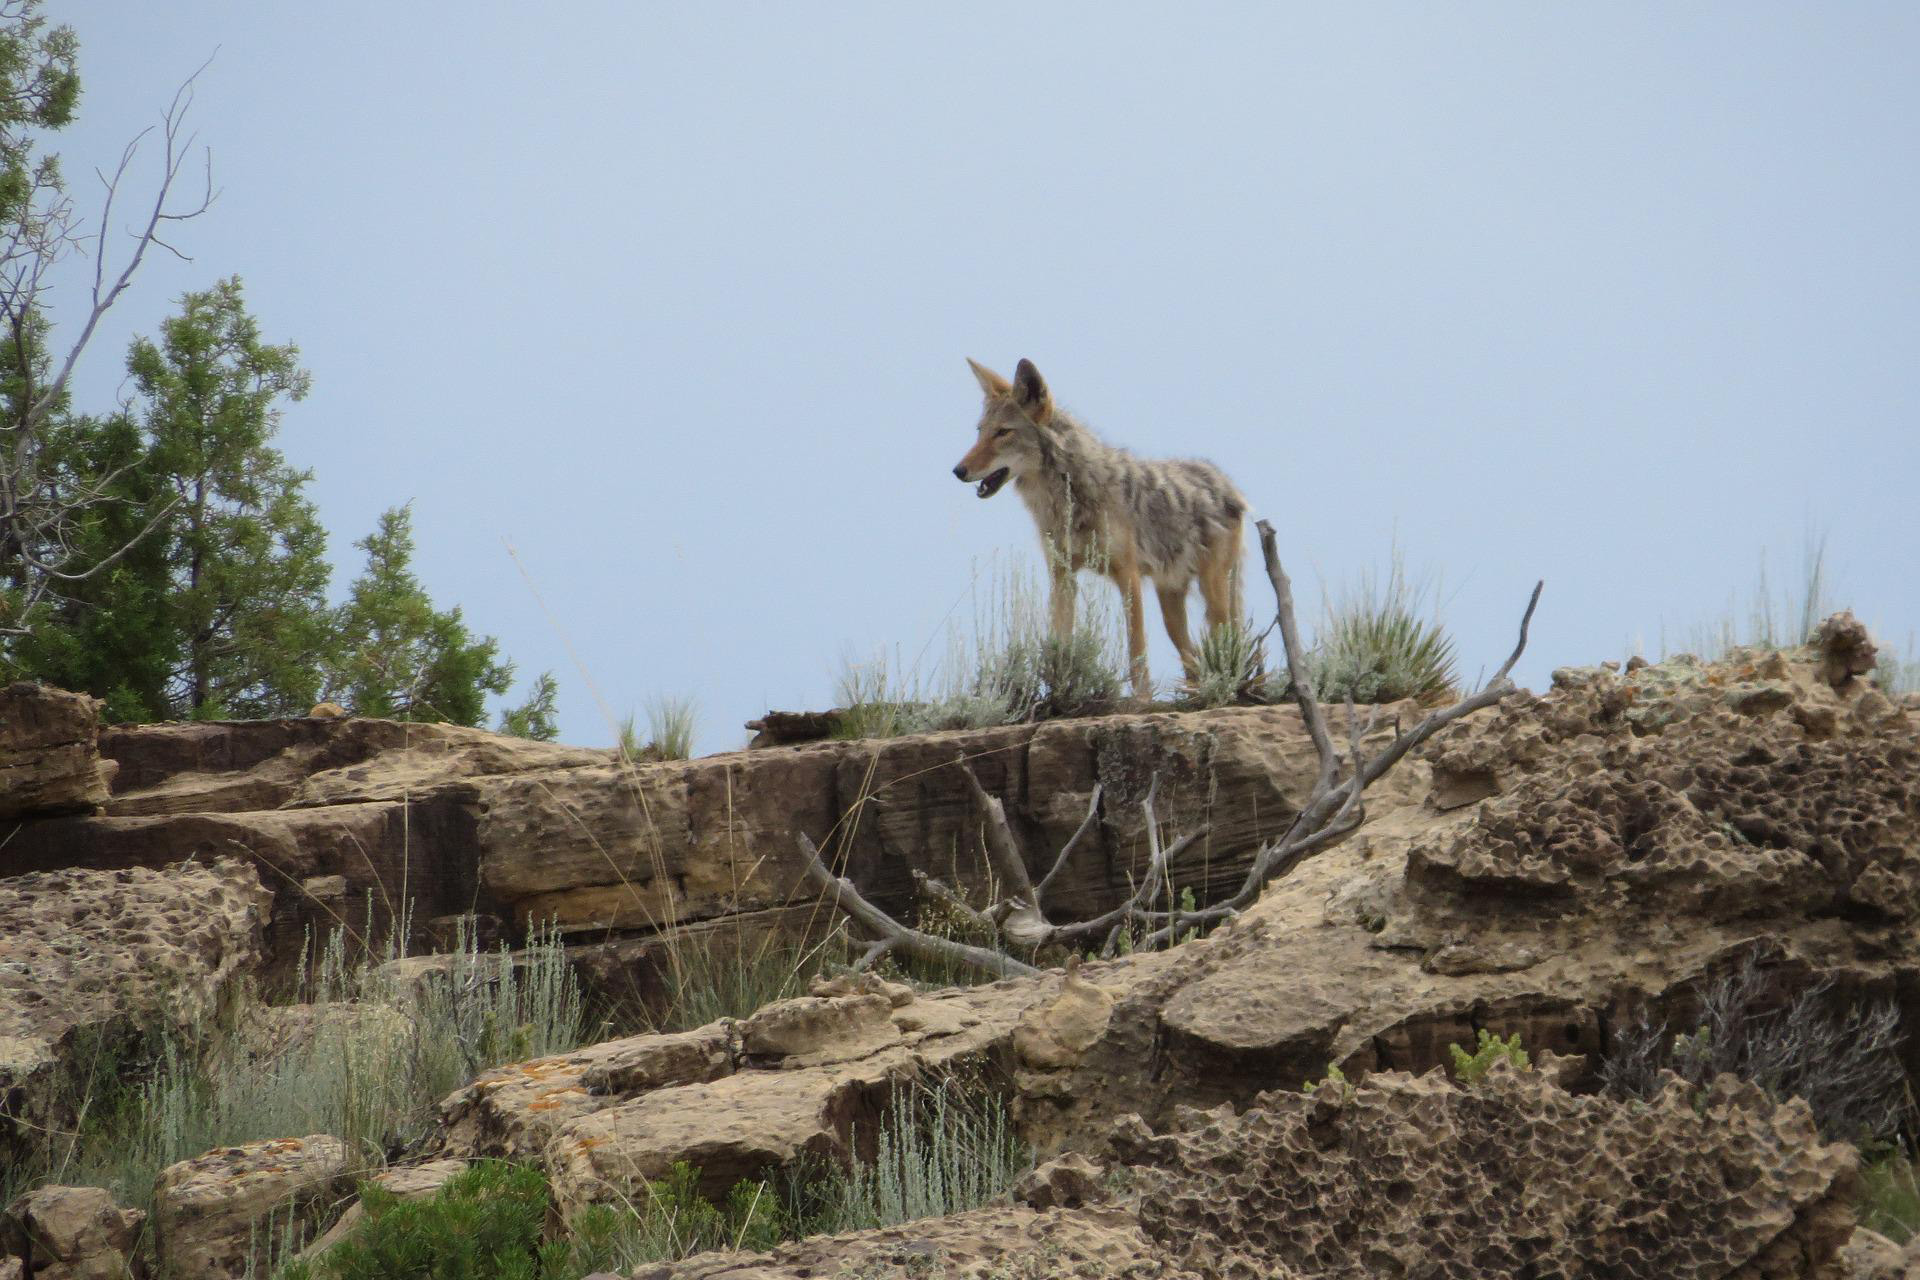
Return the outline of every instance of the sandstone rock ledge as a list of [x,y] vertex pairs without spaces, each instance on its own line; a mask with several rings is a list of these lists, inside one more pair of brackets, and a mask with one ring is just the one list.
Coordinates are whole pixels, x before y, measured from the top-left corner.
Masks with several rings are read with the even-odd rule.
[[[570,1204],[611,1197],[680,1158],[711,1166],[723,1181],[782,1164],[799,1152],[847,1153],[853,1125],[901,1081],[958,1067],[998,1072],[1023,1133],[1046,1156],[1066,1150],[1170,1170],[1121,1235],[1146,1230],[1169,1274],[1830,1275],[1850,1229],[1851,1155],[1822,1143],[1798,1103],[1782,1107],[1724,1080],[1698,1111],[1676,1090],[1643,1107],[1581,1094],[1621,1028],[1647,1013],[1684,1019],[1704,983],[1757,952],[1779,993],[1827,980],[1837,1001],[1883,997],[1920,1022],[1920,739],[1914,718],[1852,675],[1832,684],[1813,655],[1769,655],[1711,667],[1680,662],[1629,672],[1567,670],[1545,696],[1520,695],[1436,741],[1430,765],[1409,761],[1415,796],[1383,795],[1354,839],[1307,862],[1214,936],[1173,950],[890,1005],[849,989],[755,1016],[784,1030],[770,1040],[725,1023],[677,1039],[644,1037],[498,1073],[447,1103],[446,1155],[515,1153],[544,1162]],[[1462,1093],[1429,1071],[1482,1028],[1570,1057],[1555,1069]],[[1057,1205],[967,1218],[984,1229],[1063,1233],[1061,1249],[1091,1266],[1103,1248]],[[701,1262],[673,1275],[797,1275],[826,1256],[808,1241],[766,1259]],[[1289,1094],[1333,1064],[1363,1082],[1354,1096]],[[913,1242],[974,1229],[953,1222],[884,1236],[915,1267]],[[1243,1255],[1237,1271],[1177,1251],[1186,1236]],[[955,1274],[990,1274],[1014,1255],[979,1244]],[[833,1032],[795,1038],[791,1024],[816,1016]],[[792,1048],[755,1061],[745,1047],[757,1041]],[[1321,1220],[1345,1222],[1332,1239],[1313,1235]]]

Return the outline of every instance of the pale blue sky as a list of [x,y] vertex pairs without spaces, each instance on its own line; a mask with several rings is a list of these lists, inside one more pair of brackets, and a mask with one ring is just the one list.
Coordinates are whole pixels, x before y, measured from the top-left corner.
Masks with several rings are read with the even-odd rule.
[[[1007,370],[1024,354],[1105,438],[1149,455],[1202,454],[1221,464],[1279,529],[1282,552],[1309,602],[1384,561],[1396,530],[1410,567],[1440,575],[1467,674],[1500,661],[1533,578],[1548,580],[1522,680],[1680,636],[1752,589],[1761,559],[1793,576],[1807,528],[1826,529],[1836,593],[1900,646],[1920,624],[1920,443],[1920,9],[1910,5],[852,5],[52,3],[82,37],[82,121],[58,141],[78,191],[217,46],[193,112],[223,195],[179,240],[195,262],[153,261],[82,367],[83,407],[113,395],[129,334],[153,331],[181,292],[238,272],[268,338],[300,345],[315,391],[286,414],[279,445],[314,481],[343,585],[381,508],[413,499],[422,579],[531,673],[557,671],[566,741],[612,740],[569,645],[615,715],[660,692],[698,697],[703,750],[735,746],[760,710],[827,706],[842,655],[896,644],[910,663],[997,548],[1037,561],[1029,519],[1010,492],[984,504],[950,476],[979,407],[964,356]],[[504,547],[510,541],[545,601],[543,613]]]

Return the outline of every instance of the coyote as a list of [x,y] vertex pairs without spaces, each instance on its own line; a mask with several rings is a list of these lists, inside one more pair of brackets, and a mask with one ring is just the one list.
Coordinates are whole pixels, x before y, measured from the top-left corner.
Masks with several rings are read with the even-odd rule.
[[1013,382],[968,359],[986,398],[974,445],[952,471],[961,482],[978,482],[977,496],[989,499],[1011,479],[1035,520],[1050,566],[1051,635],[1064,640],[1075,625],[1075,572],[1089,566],[1114,579],[1126,607],[1131,680],[1137,697],[1151,698],[1142,597],[1142,578],[1154,581],[1165,625],[1190,680],[1197,674],[1196,654],[1188,633],[1185,598],[1196,576],[1200,581],[1208,629],[1239,620],[1239,574],[1245,501],[1219,468],[1199,460],[1144,460],[1100,441],[1086,427],[1055,406],[1046,383],[1030,360],[1020,359]]

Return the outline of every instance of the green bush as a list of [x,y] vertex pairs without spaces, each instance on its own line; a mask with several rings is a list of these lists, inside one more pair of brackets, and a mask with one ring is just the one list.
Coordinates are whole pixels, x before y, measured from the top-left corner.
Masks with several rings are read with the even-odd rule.
[[1320,1081],[1308,1080],[1302,1082],[1302,1092],[1310,1094],[1315,1093],[1323,1084],[1331,1083],[1339,1087],[1344,1097],[1352,1097],[1353,1086],[1338,1065],[1330,1063],[1327,1068],[1325,1076]]
[[1505,1040],[1481,1028],[1477,1034],[1477,1049],[1470,1054],[1459,1044],[1450,1045],[1449,1049],[1456,1077],[1464,1085],[1473,1085],[1483,1078],[1494,1063],[1504,1059],[1518,1070],[1530,1070],[1530,1058],[1522,1047],[1518,1031]]
[[1920,1172],[1908,1156],[1897,1151],[1866,1163],[1862,1169],[1861,1197],[1856,1207],[1859,1224],[1904,1245],[1920,1232]]
[[537,1169],[485,1160],[449,1180],[433,1197],[404,1202],[374,1182],[361,1185],[361,1202],[366,1218],[344,1239],[317,1259],[291,1262],[279,1272],[280,1280],[543,1280],[575,1280],[567,1245],[541,1242],[550,1199],[546,1178]]
[[645,1184],[637,1201],[625,1207],[592,1205],[575,1215],[564,1238],[543,1240],[552,1207],[547,1179],[537,1168],[483,1160],[448,1181],[433,1197],[404,1202],[374,1182],[361,1185],[364,1219],[342,1240],[317,1259],[292,1262],[280,1270],[276,1280],[574,1280],[597,1271],[629,1272],[640,1262],[676,1259],[715,1248],[767,1249],[785,1237],[788,1220],[783,1207],[764,1182],[741,1182],[734,1187],[724,1207],[716,1207],[699,1193],[700,1171],[682,1161],[673,1165],[664,1179]]

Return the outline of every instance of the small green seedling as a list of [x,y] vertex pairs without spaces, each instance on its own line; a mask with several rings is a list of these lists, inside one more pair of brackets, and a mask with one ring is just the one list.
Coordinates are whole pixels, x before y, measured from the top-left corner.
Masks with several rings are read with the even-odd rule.
[[1530,1058],[1522,1047],[1518,1031],[1505,1040],[1481,1028],[1477,1033],[1478,1043],[1476,1051],[1470,1054],[1459,1043],[1449,1046],[1456,1077],[1463,1085],[1473,1085],[1484,1077],[1495,1061],[1505,1058],[1516,1070],[1530,1070]]

